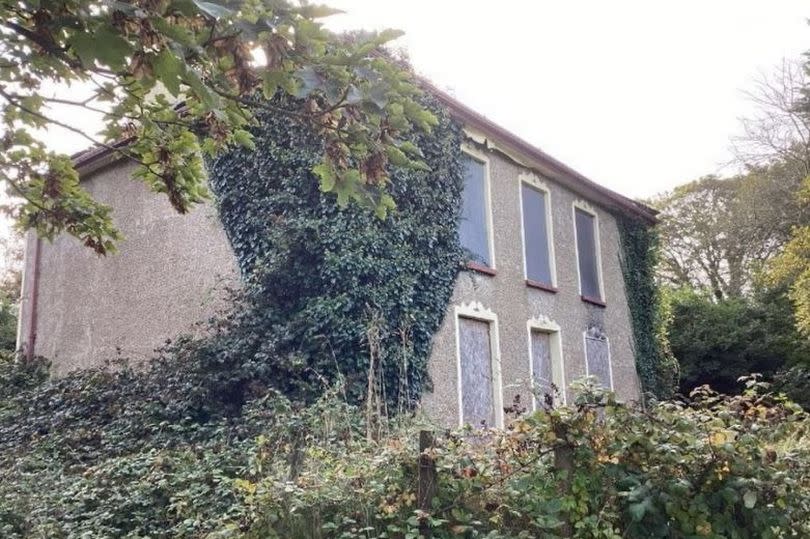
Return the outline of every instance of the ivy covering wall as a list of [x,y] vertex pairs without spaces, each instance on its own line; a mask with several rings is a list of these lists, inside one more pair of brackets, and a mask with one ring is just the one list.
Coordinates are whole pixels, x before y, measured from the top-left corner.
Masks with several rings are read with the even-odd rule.
[[622,214],[615,214],[620,236],[622,269],[633,331],[636,366],[643,392],[650,393],[659,399],[671,397],[675,390],[677,382],[677,362],[670,352],[667,337],[667,320],[666,307],[663,303],[655,279],[658,248],[658,236],[656,230],[638,219]]
[[357,202],[341,208],[334,195],[321,193],[312,170],[323,154],[318,135],[287,116],[263,114],[255,131],[256,152],[238,148],[209,162],[210,183],[218,202],[221,218],[247,285],[249,303],[228,335],[227,353],[253,358],[246,368],[261,371],[259,378],[270,381],[289,394],[319,394],[325,384],[341,378],[352,401],[363,400],[372,384],[384,404],[408,407],[415,403],[428,382],[427,365],[431,339],[441,322],[462,260],[457,231],[463,178],[461,160],[461,129],[433,102],[426,103],[441,120],[431,133],[415,139],[430,170],[393,168],[391,192],[398,207],[383,220]]

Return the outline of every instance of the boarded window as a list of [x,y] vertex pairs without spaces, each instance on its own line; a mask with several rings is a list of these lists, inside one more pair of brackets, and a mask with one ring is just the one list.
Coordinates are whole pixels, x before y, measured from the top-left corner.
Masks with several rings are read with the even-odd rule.
[[470,253],[471,261],[487,266],[491,266],[491,259],[489,245],[486,173],[486,164],[465,154],[464,159],[464,182],[461,219],[459,232],[460,244]]
[[460,360],[461,376],[461,418],[463,422],[477,427],[483,424],[494,427],[495,421],[495,413],[493,393],[492,354],[490,336],[490,323],[470,318],[460,317],[458,321],[459,329]]
[[553,379],[553,372],[551,350],[551,334],[547,332],[531,330],[531,350],[532,372],[534,387],[535,401],[538,408],[543,407],[544,402],[551,402],[554,392],[552,387]]
[[609,344],[606,337],[591,330],[586,333],[585,339],[588,374],[595,377],[600,385],[607,389],[612,389],[610,370],[610,363]]
[[596,221],[593,215],[579,209],[575,207],[575,219],[577,247],[581,294],[586,297],[602,300],[601,289],[599,281],[598,260],[596,237]]
[[552,286],[552,281],[550,257],[550,246],[547,215],[547,194],[522,182],[521,186],[524,239],[524,252],[526,264],[526,278],[533,281]]

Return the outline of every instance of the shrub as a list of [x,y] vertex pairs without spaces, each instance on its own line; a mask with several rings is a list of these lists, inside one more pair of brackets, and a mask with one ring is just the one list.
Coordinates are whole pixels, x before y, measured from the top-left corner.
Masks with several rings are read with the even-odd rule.
[[802,365],[799,365],[777,372],[774,378],[774,389],[783,393],[806,410],[810,410],[810,367]]
[[752,373],[761,373],[769,379],[778,371],[794,365],[810,363],[810,340],[802,337],[796,330],[789,301],[783,290],[759,289],[753,298],[733,298],[717,301],[700,292],[688,289],[670,292],[672,315],[669,337],[673,352],[681,366],[681,391],[687,394],[696,387],[706,384],[721,392],[738,392],[743,389],[737,379]]
[[415,416],[382,422],[379,439],[369,439],[363,412],[345,400],[340,386],[304,407],[273,391],[252,398],[236,413],[195,417],[182,414],[185,386],[175,385],[189,365],[158,363],[138,373],[123,365],[84,372],[5,395],[0,401],[0,536],[9,538],[72,537],[296,538],[417,537],[420,529],[430,528],[435,537],[561,537],[567,530],[582,538],[805,537],[810,533],[810,438],[807,415],[793,404],[764,392],[763,385],[752,379],[742,396],[722,396],[702,387],[689,401],[652,403],[646,410],[626,406],[588,385],[577,386],[574,406],[512,418],[506,430],[460,431],[439,434],[434,448],[424,454],[436,464],[437,490],[428,509],[417,508],[418,431],[429,425]]

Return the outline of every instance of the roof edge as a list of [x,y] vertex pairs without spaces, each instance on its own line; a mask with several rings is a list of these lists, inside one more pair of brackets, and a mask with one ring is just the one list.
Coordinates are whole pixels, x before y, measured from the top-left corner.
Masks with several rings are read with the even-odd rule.
[[[465,124],[481,131],[525,158],[543,175],[547,176],[584,197],[635,216],[652,225],[658,221],[656,210],[609,189],[595,182],[513,133],[497,124],[461,102],[423,77],[417,77],[419,85],[426,91],[431,94],[449,109],[450,114]],[[128,138],[106,146],[97,146],[71,155],[74,166],[82,177],[103,167],[126,157],[119,151],[130,143],[132,139]]]
[[656,224],[658,211],[644,204],[624,196],[595,182],[511,132],[461,102],[426,79],[420,77],[420,84],[450,110],[451,114],[464,123],[481,131],[486,134],[491,134],[494,139],[525,157],[540,169],[541,174],[548,176],[575,192],[593,200],[611,206],[640,218],[650,224]]

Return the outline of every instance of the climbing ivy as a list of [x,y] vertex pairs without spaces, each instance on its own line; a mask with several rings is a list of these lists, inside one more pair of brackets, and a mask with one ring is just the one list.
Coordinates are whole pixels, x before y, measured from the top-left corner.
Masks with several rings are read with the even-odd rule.
[[304,396],[317,394],[325,382],[341,378],[351,400],[363,400],[371,391],[379,395],[378,403],[407,408],[415,404],[428,381],[426,368],[431,339],[442,320],[461,261],[457,230],[463,177],[461,161],[461,128],[433,101],[426,97],[425,104],[440,120],[430,134],[415,135],[412,141],[421,149],[426,167],[393,166],[390,192],[397,205],[387,216],[375,215],[356,204],[343,205],[320,190],[313,168],[323,157],[323,142],[311,128],[286,116],[258,113],[259,126],[253,130],[257,151],[237,148],[208,162],[211,188],[215,195],[222,220],[246,284],[249,303],[218,347],[230,357],[241,357],[239,369],[248,365],[287,394]]
[[677,363],[669,348],[666,331],[666,308],[655,281],[655,269],[657,262],[658,235],[656,231],[638,219],[621,214],[615,215],[620,235],[621,253],[621,263],[629,309],[632,323],[637,371],[641,380],[643,390],[659,398],[671,397],[677,384]]

